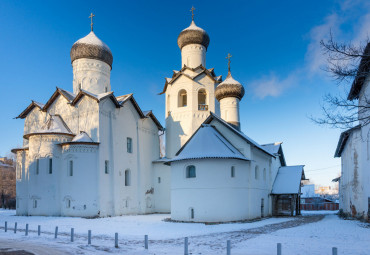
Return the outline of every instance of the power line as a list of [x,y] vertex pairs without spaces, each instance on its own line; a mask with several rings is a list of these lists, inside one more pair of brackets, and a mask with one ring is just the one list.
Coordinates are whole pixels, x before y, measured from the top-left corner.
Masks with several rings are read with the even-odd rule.
[[305,170],[305,172],[309,172],[314,171],[324,170],[336,167],[337,167],[342,165],[333,165],[335,166],[324,167],[326,168],[313,169],[309,170]]

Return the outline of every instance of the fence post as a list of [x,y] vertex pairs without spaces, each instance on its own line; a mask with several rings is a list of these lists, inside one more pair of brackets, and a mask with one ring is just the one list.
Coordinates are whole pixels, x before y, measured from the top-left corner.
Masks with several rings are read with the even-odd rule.
[[145,235],[145,249],[148,249],[148,235]]
[[335,247],[333,247],[332,250],[332,255],[337,255],[338,253],[337,254],[338,249]]
[[231,255],[231,242],[229,239],[227,242],[227,255]]
[[115,248],[118,248],[118,233],[115,233]]
[[58,227],[56,227],[55,230],[55,240],[57,238],[58,232]]
[[88,243],[90,246],[91,242],[91,230],[88,230]]
[[40,236],[41,232],[41,227],[42,226],[38,225],[38,236]]
[[184,255],[188,255],[188,237],[185,237],[184,248]]
[[17,222],[15,222],[14,233],[18,232],[17,231]]
[[26,236],[28,236],[28,230],[29,224],[26,224],[25,235]]
[[277,255],[282,255],[282,247],[281,243],[278,243],[277,246]]
[[71,242],[74,242],[74,228],[71,228]]
[[7,232],[7,221],[5,221],[5,232]]

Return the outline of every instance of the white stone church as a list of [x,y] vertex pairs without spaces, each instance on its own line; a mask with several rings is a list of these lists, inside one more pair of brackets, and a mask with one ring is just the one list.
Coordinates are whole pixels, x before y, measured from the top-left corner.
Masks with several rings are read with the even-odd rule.
[[[110,81],[113,59],[112,50],[91,31],[88,35],[74,43],[70,52],[73,71],[73,93],[59,87],[45,104],[34,101],[17,117],[25,120],[22,148],[12,149],[17,156],[17,215],[38,215],[102,217],[130,214],[171,213],[172,221],[223,222],[244,220],[284,213],[299,214],[301,180],[305,178],[302,166],[287,166],[280,142],[261,146],[241,131],[239,105],[245,91],[242,85],[231,76],[230,68],[225,80],[215,74],[214,69],[206,67],[206,55],[210,40],[206,31],[196,25],[193,20],[190,26],[181,32],[177,40],[182,56],[181,70],[173,72],[172,77],[167,78],[162,92],[165,96],[165,129],[152,112],[142,110],[132,94],[118,96],[114,94]],[[160,157],[160,146],[165,134],[165,157]]]

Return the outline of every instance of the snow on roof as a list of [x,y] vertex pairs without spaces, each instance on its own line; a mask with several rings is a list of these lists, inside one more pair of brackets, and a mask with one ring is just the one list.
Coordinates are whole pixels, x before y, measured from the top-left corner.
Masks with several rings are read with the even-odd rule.
[[102,40],[97,37],[93,31],[91,31],[88,35],[82,38],[75,42],[75,44],[79,44],[79,43],[83,44],[87,44],[100,46],[105,48],[110,51],[110,49]]
[[76,135],[72,140],[71,142],[79,143],[83,142],[84,143],[92,143],[94,142],[89,136],[86,132],[82,131],[81,130],[80,134]]
[[263,148],[272,154],[278,154],[279,150],[281,146],[282,142],[275,142],[277,143],[273,143],[261,145]]
[[[73,134],[63,120],[60,115],[50,115],[49,119],[41,126],[42,127],[31,134],[37,134],[53,133],[72,134]],[[27,136],[28,135],[29,136],[30,134],[25,135]]]
[[116,97],[117,101],[122,104],[128,99],[130,98],[130,96],[134,95],[131,93],[132,94],[128,94]]
[[273,185],[272,194],[298,194],[301,183],[302,175],[304,174],[303,165],[299,165],[295,166],[289,166],[279,167],[278,172]]
[[181,31],[190,30],[197,30],[206,32],[205,31],[205,30],[197,26],[196,25],[194,21],[192,21],[189,27],[188,27]]
[[152,112],[153,111],[150,110],[146,111],[142,111],[145,116],[146,116]]
[[70,101],[72,101],[76,96],[76,95],[70,92],[63,89],[57,87],[58,90]]
[[236,81],[232,76],[230,72],[229,75],[227,77],[219,86],[222,85],[234,85],[236,84],[241,85],[240,82]]
[[188,141],[179,151],[174,158],[167,162],[169,162],[192,159],[217,158],[225,158],[245,160],[249,160],[243,155],[224,137],[217,131],[215,127],[206,124],[202,124],[201,126]]
[[38,106],[38,107],[42,109],[45,105],[45,104],[40,103],[36,101],[31,100],[33,101],[32,102]]
[[215,119],[219,121],[224,125],[230,129],[235,133],[241,137],[245,140],[261,150],[266,153],[274,157],[276,157],[275,156],[266,150],[260,145],[252,139],[246,135],[242,132],[238,130],[232,126],[224,120],[215,114],[211,112],[209,117],[204,121],[204,124],[211,124],[209,123],[213,120],[211,119]]

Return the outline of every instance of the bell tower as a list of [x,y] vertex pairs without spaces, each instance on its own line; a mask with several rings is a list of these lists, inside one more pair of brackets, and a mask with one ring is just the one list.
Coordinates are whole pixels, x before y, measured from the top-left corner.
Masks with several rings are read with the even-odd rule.
[[180,33],[177,40],[181,53],[182,67],[180,71],[174,71],[172,78],[167,78],[163,92],[160,94],[165,94],[166,98],[166,158],[173,158],[177,152],[187,141],[210,114],[210,112],[219,114],[219,103],[215,99],[215,89],[221,80],[221,76],[217,77],[212,69],[206,69],[206,54],[210,39],[206,31],[196,25],[194,21],[194,8],[191,8],[192,20],[191,25]]

